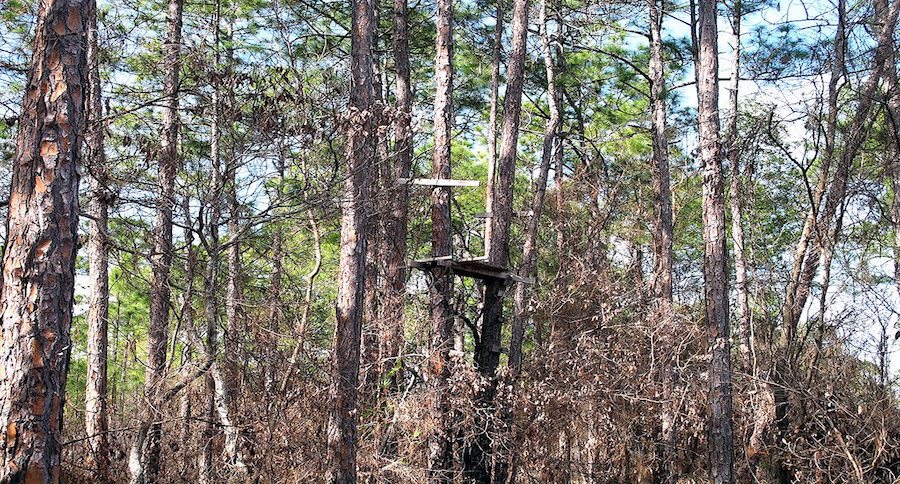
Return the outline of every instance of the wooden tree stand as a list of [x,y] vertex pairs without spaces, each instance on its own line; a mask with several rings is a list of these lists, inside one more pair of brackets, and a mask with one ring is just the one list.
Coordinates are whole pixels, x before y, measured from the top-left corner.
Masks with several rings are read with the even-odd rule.
[[[489,281],[490,280],[504,280],[507,285],[513,282],[528,284],[532,284],[533,280],[517,275],[508,268],[489,263],[487,256],[463,259],[457,259],[451,254],[447,254],[429,258],[412,260],[407,263],[407,267],[427,271],[440,267],[448,268],[456,275]],[[464,180],[421,178],[410,179],[400,178],[397,183],[435,187],[480,187],[480,182],[476,180]],[[477,218],[483,218],[489,221],[491,213],[477,214]]]

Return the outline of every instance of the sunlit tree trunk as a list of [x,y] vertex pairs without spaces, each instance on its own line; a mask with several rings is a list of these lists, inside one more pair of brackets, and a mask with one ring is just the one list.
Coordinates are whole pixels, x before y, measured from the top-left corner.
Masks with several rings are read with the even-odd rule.
[[332,408],[328,425],[328,453],[329,457],[328,480],[335,483],[356,483],[357,386],[359,374],[361,329],[363,317],[366,247],[366,236],[368,228],[366,200],[368,196],[368,181],[371,163],[375,155],[376,142],[373,119],[374,96],[373,87],[373,62],[374,14],[371,3],[366,0],[353,0],[352,5],[351,50],[351,84],[346,147],[347,169],[342,207],[340,257],[337,279],[338,287],[335,328],[331,394]]
[[[221,166],[220,146],[221,132],[221,107],[218,81],[214,81],[211,99],[212,114],[210,129],[210,184],[206,199],[207,217],[207,225],[206,242],[207,254],[204,296],[204,317],[206,324],[204,347],[205,354],[214,358],[218,350],[218,337],[219,319],[217,298],[220,251],[219,225],[222,213],[221,202],[224,181]],[[202,450],[198,457],[199,479],[202,484],[213,483],[215,478],[213,466],[213,441],[215,434],[215,406],[216,390],[213,375],[207,375],[205,379],[204,406],[203,410],[205,420],[202,433]],[[217,1],[214,26],[216,42],[218,47],[219,4]],[[218,67],[218,49],[216,55],[216,64]]]
[[705,299],[710,357],[709,368],[709,397],[710,415],[708,426],[710,479],[716,483],[734,483],[730,341],[726,260],[726,229],[723,170],[719,136],[717,23],[716,0],[700,0],[699,7],[698,121],[703,172],[703,204]]
[[79,169],[84,126],[84,94],[87,90],[86,48],[91,4],[79,1],[43,0],[38,4],[33,53],[24,95],[12,168],[6,243],[3,264],[1,356],[4,366],[0,381],[0,415],[3,425],[0,479],[4,482],[57,483],[60,479],[64,394],[69,360],[77,241]]
[[379,266],[384,243],[383,230],[385,205],[383,192],[386,170],[385,166],[388,162],[388,148],[386,144],[386,136],[382,135],[384,116],[384,96],[382,76],[381,58],[379,54],[379,27],[381,11],[378,2],[373,2],[374,31],[373,36],[373,93],[374,97],[373,112],[375,129],[378,133],[376,141],[376,154],[371,165],[369,187],[370,193],[367,218],[368,222],[365,287],[361,347],[361,388],[363,404],[367,406],[376,406],[379,395],[379,372],[381,368],[379,349],[380,311],[384,288]]
[[109,456],[107,378],[109,295],[108,270],[109,262],[108,217],[109,207],[112,197],[108,187],[109,179],[104,147],[104,130],[100,72],[99,67],[99,48],[96,3],[90,0],[87,39],[88,89],[86,99],[86,164],[89,173],[91,199],[89,205],[91,219],[89,223],[88,256],[90,283],[87,319],[88,333],[88,358],[85,394],[85,430],[88,437],[95,469],[94,479],[100,483],[109,482]]

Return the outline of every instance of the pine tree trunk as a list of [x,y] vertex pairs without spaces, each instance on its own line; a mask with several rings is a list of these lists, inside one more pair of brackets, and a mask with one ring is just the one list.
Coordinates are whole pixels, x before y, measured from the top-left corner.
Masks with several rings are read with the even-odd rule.
[[[497,184],[494,191],[494,202],[491,221],[492,227],[491,245],[489,253],[491,264],[505,268],[509,263],[509,251],[510,229],[513,211],[513,184],[515,176],[519,124],[521,111],[521,102],[524,80],[524,59],[526,47],[528,16],[528,0],[515,0],[514,5],[512,27],[512,43],[509,63],[499,158],[497,168]],[[500,335],[502,326],[503,298],[506,288],[504,281],[494,281],[487,282],[485,290],[484,315],[480,345],[476,350],[475,361],[479,371],[485,376],[492,377],[499,364],[501,349]]]
[[333,405],[328,426],[329,481],[342,484],[356,482],[357,387],[359,375],[361,326],[363,321],[363,308],[366,254],[366,238],[368,227],[366,202],[368,195],[368,179],[376,147],[373,118],[374,99],[373,84],[373,62],[374,16],[371,3],[365,0],[354,0],[352,4],[351,51],[351,82],[346,149],[347,169],[342,206],[340,257],[337,277],[338,281],[331,393]]
[[[452,346],[453,322],[451,307],[452,275],[448,268],[437,267],[430,272],[430,309],[431,313],[430,362],[432,402],[432,416],[434,432],[429,443],[429,460],[428,477],[431,482],[449,482],[451,477],[452,457],[450,408],[447,384],[450,375],[449,352]],[[451,174],[452,104],[453,74],[452,58],[453,42],[453,0],[439,0],[437,4],[436,27],[435,97],[434,110],[434,147],[432,173],[433,178],[449,179]],[[432,193],[432,256],[436,257],[452,255],[450,208],[450,188],[435,187]]]
[[726,245],[724,184],[719,135],[717,24],[716,0],[700,0],[699,8],[698,118],[703,175],[703,218],[705,253],[704,262],[706,315],[710,356],[709,371],[709,395],[710,414],[708,433],[710,479],[715,483],[734,483],[730,341],[726,257]]
[[738,99],[740,75],[741,35],[741,1],[736,0],[732,8],[732,35],[734,39],[732,58],[732,70],[729,91],[730,116],[728,122],[725,147],[731,171],[730,188],[731,194],[730,203],[732,235],[735,269],[735,280],[737,301],[738,337],[741,366],[748,367],[751,362],[751,339],[749,295],[747,260],[745,253],[745,243],[743,221],[743,195],[740,162],[741,154],[738,135],[738,120],[739,108]]
[[[489,262],[495,266],[508,267],[509,261],[510,229],[513,211],[513,185],[515,174],[522,94],[524,82],[524,62],[527,39],[529,0],[515,0],[513,7],[512,24],[512,43],[509,59],[500,148],[491,217],[492,226],[489,251]],[[500,361],[503,314],[503,301],[507,286],[504,280],[486,280],[484,296],[484,312],[479,344],[476,345],[474,359],[477,370],[486,378],[493,380]],[[492,479],[502,482],[506,480],[506,464],[501,457],[492,473],[492,445],[490,435],[481,434],[478,441],[469,446],[464,457],[466,478],[484,481]],[[493,381],[477,397],[480,406],[490,408],[496,389]]]
[[499,101],[500,67],[502,54],[502,39],[504,27],[504,21],[503,0],[496,0],[496,9],[494,33],[492,52],[491,77],[490,86],[491,92],[489,114],[489,123],[487,135],[488,153],[488,158],[486,192],[486,210],[487,214],[484,239],[485,253],[488,257],[491,249],[492,225],[492,218],[491,213],[493,209],[496,174],[496,166],[498,161],[497,150],[497,124]]
[[148,353],[145,377],[145,394],[148,401],[148,417],[149,427],[142,447],[141,470],[139,475],[132,476],[135,482],[157,482],[160,468],[161,409],[165,402],[160,400],[164,382],[169,328],[170,271],[172,258],[172,225],[174,198],[174,184],[178,166],[179,100],[179,75],[181,60],[180,52],[181,46],[183,0],[170,0],[168,4],[166,41],[164,51],[164,69],[163,92],[164,99],[163,122],[158,171],[158,187],[153,239],[152,272],[150,295],[150,324],[148,334]]
[[91,0],[89,4],[89,23],[87,39],[88,93],[86,97],[86,165],[90,174],[91,191],[88,254],[90,284],[87,319],[88,333],[88,358],[85,394],[85,429],[88,437],[95,469],[94,479],[100,483],[109,482],[109,459],[107,377],[109,298],[108,270],[109,264],[108,217],[111,195],[107,186],[109,181],[104,150],[104,129],[100,73],[96,2]]
[[[556,49],[556,57],[562,56],[558,47],[551,49],[550,39],[547,30],[547,13],[546,0],[542,0],[540,11],[540,32],[547,83],[547,95],[550,116],[546,124],[543,142],[541,162],[535,183],[531,214],[527,224],[523,249],[523,260],[520,273],[523,277],[530,278],[536,275],[538,228],[544,204],[550,166],[560,141],[558,134],[561,124],[561,104],[562,100],[557,91],[555,79],[556,73],[556,61],[552,52]],[[521,283],[516,285],[514,299],[514,317],[511,334],[509,357],[509,366],[517,372],[522,362],[522,347],[525,330],[527,286]]]
[[226,321],[226,328],[225,347],[223,351],[225,355],[225,372],[228,382],[227,392],[229,400],[233,400],[239,390],[241,378],[240,362],[242,358],[240,352],[240,333],[242,329],[240,308],[242,295],[241,274],[242,269],[240,235],[240,207],[237,198],[236,160],[232,159],[227,162],[227,181],[228,221],[227,225],[228,237],[228,254],[227,283],[225,299]]
[[[208,215],[206,240],[207,258],[204,294],[204,317],[206,324],[205,338],[203,351],[209,357],[215,358],[218,350],[218,304],[217,297],[220,250],[219,226],[222,213],[221,200],[224,187],[220,148],[222,118],[221,114],[220,89],[218,74],[219,60],[219,28],[221,4],[217,0],[213,24],[215,44],[215,66],[216,72],[212,80],[211,106],[212,110],[210,130],[210,186],[206,198],[206,206]],[[213,440],[215,436],[216,385],[213,376],[209,373],[204,380],[204,402],[203,411],[202,449],[198,458],[199,480],[201,484],[212,484],[216,479],[213,463]]]
[[663,350],[660,375],[663,391],[663,408],[661,412],[662,475],[667,475],[670,481],[674,480],[675,438],[675,402],[673,398],[675,383],[673,350],[676,331],[674,313],[673,288],[673,220],[667,133],[667,109],[662,34],[663,11],[664,5],[656,0],[647,0],[650,34],[650,55],[649,64],[651,107],[653,159],[652,166],[653,186],[655,199],[653,236],[654,240],[655,264],[653,283],[657,305],[658,319],[662,328],[660,332],[660,346]]
[[77,240],[79,168],[84,125],[84,94],[87,90],[86,48],[91,6],[88,2],[45,0],[39,3],[32,60],[28,74],[13,162],[3,268],[1,356],[6,365],[0,379],[0,415],[4,428],[1,478],[2,482],[57,483],[60,477],[64,392],[69,361]]
[[[382,374],[399,363],[394,359],[399,357],[404,336],[405,312],[407,238],[408,234],[409,192],[405,183],[392,189],[385,224],[385,285],[387,289],[383,305],[384,330],[381,336],[381,350],[383,363]],[[412,142],[411,121],[412,101],[409,53],[408,11],[407,0],[393,0],[394,62],[396,73],[395,91],[397,115],[395,127],[395,157],[388,183],[409,176],[412,163]]]

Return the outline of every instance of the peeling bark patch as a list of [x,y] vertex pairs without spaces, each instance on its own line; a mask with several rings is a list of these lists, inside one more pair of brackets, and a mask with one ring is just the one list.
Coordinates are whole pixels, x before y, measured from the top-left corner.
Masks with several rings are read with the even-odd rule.
[[32,413],[37,416],[44,415],[45,399],[43,396],[39,395],[35,397],[35,398],[32,404]]
[[59,147],[55,140],[45,140],[41,142],[40,152],[40,156],[45,159],[52,156],[53,157],[57,156],[59,152]]
[[[35,257],[39,259],[44,258],[49,251],[52,244],[52,239],[46,239],[38,244],[35,250]],[[42,177],[37,177],[38,180],[42,179]]]
[[26,473],[25,480],[25,484],[40,484],[45,482],[45,471],[43,467],[37,462],[33,462],[28,465]]
[[[17,431],[16,422],[9,422],[7,426],[6,438],[6,442],[8,449],[16,446]],[[10,466],[14,466],[14,463],[10,463]]]
[[40,342],[37,338],[33,338],[31,343],[32,349],[31,357],[32,359],[32,367],[36,369],[43,368],[44,366],[44,362],[42,352],[42,346]]
[[66,21],[66,25],[69,31],[74,32],[79,32],[83,31],[81,18],[82,20],[80,9],[77,7],[71,6],[73,7],[69,7]]

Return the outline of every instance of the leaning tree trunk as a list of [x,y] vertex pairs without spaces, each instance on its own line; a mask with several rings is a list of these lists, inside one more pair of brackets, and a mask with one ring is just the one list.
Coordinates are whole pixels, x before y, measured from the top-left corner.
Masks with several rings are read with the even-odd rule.
[[172,226],[175,178],[178,166],[179,100],[179,79],[183,0],[170,0],[168,4],[166,44],[165,43],[163,93],[164,99],[163,122],[158,171],[158,188],[156,203],[150,296],[150,319],[147,344],[148,348],[147,366],[145,376],[145,395],[148,401],[147,419],[144,423],[146,431],[140,468],[132,477],[134,482],[156,482],[160,467],[161,409],[165,403],[160,399],[163,389],[169,328],[170,271],[172,259]]
[[[543,0],[540,7],[540,33],[544,64],[547,80],[547,95],[550,116],[546,124],[543,142],[541,162],[535,182],[531,213],[526,228],[523,250],[523,258],[520,275],[527,278],[536,275],[538,227],[545,200],[545,196],[551,161],[560,141],[558,135],[561,124],[561,99],[556,86],[556,67],[547,27],[546,0]],[[509,357],[509,365],[517,372],[522,362],[522,351],[525,329],[527,286],[521,283],[516,285],[514,296],[514,316],[511,334]],[[557,42],[556,55],[561,56]]]
[[[883,16],[884,20],[877,36],[877,43],[871,71],[858,96],[858,104],[851,122],[846,131],[845,139],[830,187],[825,197],[824,205],[814,225],[814,230],[818,238],[806,254],[806,258],[793,294],[789,292],[785,305],[785,334],[792,336],[796,333],[796,326],[809,295],[811,286],[820,266],[826,271],[825,280],[830,275],[828,272],[833,255],[833,247],[840,235],[842,224],[842,215],[841,211],[845,198],[852,165],[871,127],[870,118],[874,100],[891,53],[892,36],[896,28],[898,15],[900,11],[900,0],[893,0]],[[827,279],[824,285],[823,295],[827,290]]]
[[[430,350],[431,354],[430,368],[431,376],[433,434],[429,442],[429,458],[428,477],[431,482],[450,482],[452,469],[451,422],[448,381],[450,375],[449,354],[452,345],[453,325],[451,306],[452,275],[447,267],[437,267],[431,271],[430,297],[431,323]],[[432,174],[434,178],[449,179],[451,171],[452,105],[452,14],[453,0],[438,0],[437,5],[436,28],[436,41],[434,123],[435,144],[434,148]],[[452,255],[449,187],[434,187],[432,194],[432,255],[436,257]]]
[[732,412],[731,368],[726,259],[726,245],[724,185],[719,135],[717,34],[716,25],[716,0],[700,0],[699,8],[698,118],[703,175],[703,218],[705,253],[704,262],[706,315],[710,356],[709,369],[709,392],[710,418],[708,423],[709,447],[709,470],[711,480],[716,483],[734,483]]
[[376,143],[372,111],[374,107],[373,68],[374,14],[371,3],[365,0],[353,0],[352,5],[351,52],[351,83],[346,148],[347,165],[342,211],[340,252],[332,376],[332,409],[328,426],[328,453],[330,461],[328,480],[335,483],[356,483],[356,455],[357,387],[359,374],[361,329],[363,314],[366,248],[366,236],[368,228],[366,201],[368,194],[368,181],[371,163],[375,155]]
[[88,250],[89,274],[89,297],[87,318],[88,334],[88,358],[85,394],[85,427],[95,470],[94,479],[100,483],[109,482],[109,459],[107,379],[109,295],[108,271],[109,261],[108,216],[111,195],[108,188],[109,179],[104,150],[104,128],[100,73],[96,2],[91,0],[89,4],[89,29],[87,35],[88,90],[86,98],[86,164],[90,174],[91,192]]
[[79,169],[84,121],[84,94],[88,89],[86,71],[86,44],[92,5],[89,1],[66,0],[44,0],[39,3],[32,61],[28,74],[13,162],[3,268],[1,357],[5,366],[0,379],[0,415],[4,427],[0,478],[1,482],[57,483],[60,479],[64,394],[71,346],[70,331],[72,319],[77,241]]

